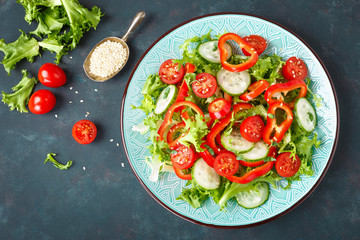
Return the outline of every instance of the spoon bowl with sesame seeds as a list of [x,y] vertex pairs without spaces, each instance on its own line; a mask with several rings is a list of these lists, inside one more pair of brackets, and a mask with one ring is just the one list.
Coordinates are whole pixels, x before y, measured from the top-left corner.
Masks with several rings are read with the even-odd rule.
[[114,77],[117,73],[121,71],[126,64],[128,60],[130,53],[129,47],[126,43],[130,35],[134,30],[143,20],[145,16],[145,12],[139,11],[135,16],[130,26],[125,34],[122,38],[114,37],[108,37],[102,40],[94,46],[94,47],[90,52],[83,63],[83,67],[86,74],[91,80],[98,82],[104,82]]

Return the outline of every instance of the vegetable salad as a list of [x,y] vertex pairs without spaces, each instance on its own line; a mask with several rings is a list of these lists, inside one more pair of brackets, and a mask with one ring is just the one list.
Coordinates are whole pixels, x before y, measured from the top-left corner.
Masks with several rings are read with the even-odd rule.
[[[269,55],[260,55],[267,47],[266,39],[257,35],[242,37],[233,33],[211,36],[211,31],[207,34],[188,39],[179,47],[183,53],[182,58],[166,60],[160,67],[159,72],[149,75],[141,92],[144,97],[140,105],[132,108],[142,110],[148,116],[138,125],[132,129],[143,134],[149,133],[149,148],[151,155],[145,159],[152,169],[150,180],[157,181],[160,172],[173,171],[180,179],[188,181],[177,200],[187,201],[193,208],[198,208],[210,197],[224,210],[228,200],[235,199],[243,208],[255,208],[265,203],[269,195],[269,185],[289,189],[293,181],[301,181],[300,175],[312,176],[312,148],[321,145],[314,130],[316,125],[316,112],[308,99],[313,98],[319,104],[320,100],[307,88],[310,81],[306,64],[295,56],[286,60],[275,54]],[[235,54],[233,48],[238,45],[244,54]],[[286,187],[278,182],[282,178],[287,181]]]

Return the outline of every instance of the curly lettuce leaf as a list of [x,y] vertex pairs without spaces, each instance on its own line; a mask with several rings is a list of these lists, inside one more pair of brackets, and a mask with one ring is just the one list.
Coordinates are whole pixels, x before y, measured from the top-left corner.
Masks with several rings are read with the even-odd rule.
[[150,74],[147,79],[141,92],[144,95],[149,95],[155,98],[157,98],[160,94],[163,88],[164,88],[168,85],[163,82],[158,74]]
[[0,50],[4,52],[5,56],[2,62],[6,71],[10,76],[10,71],[14,68],[15,68],[16,63],[25,58],[30,62],[33,62],[34,57],[40,54],[39,51],[39,46],[38,41],[34,38],[27,36],[24,32],[20,30],[21,34],[19,38],[15,41],[11,43],[5,44],[5,40],[4,39],[0,39]]
[[154,101],[151,97],[151,96],[146,94],[145,96],[144,94],[144,99],[142,100],[141,105],[137,107],[132,105],[132,109],[139,109],[143,111],[146,115],[150,114],[155,108],[156,106]]
[[37,78],[27,78],[28,74],[26,70],[22,70],[23,76],[20,82],[11,89],[15,92],[14,93],[8,94],[4,92],[2,92],[2,101],[10,107],[10,111],[12,111],[15,109],[21,113],[26,112],[27,114],[28,110],[27,111],[26,106],[29,100],[33,88],[37,82]]
[[188,133],[187,134],[179,139],[179,143],[180,143],[187,146],[194,145],[195,148],[197,152],[200,152],[205,151],[199,146],[204,142],[203,138],[207,135],[209,131],[205,121],[204,122],[204,117],[199,114],[196,114],[194,119],[183,119],[186,125],[185,126],[184,131]]
[[207,199],[208,199],[209,195],[207,192],[204,192],[195,187],[191,187],[193,188],[183,188],[182,193],[175,199],[178,200],[182,200],[188,203],[195,209],[199,208],[203,202]]
[[56,35],[60,32],[63,27],[67,22],[67,18],[61,15],[61,11],[59,10],[62,8],[47,8],[45,11],[41,12],[37,15],[36,20],[38,22],[38,26],[35,30],[30,32],[30,34],[37,35],[35,36],[41,37],[46,34],[52,34]]
[[44,164],[47,162],[52,162],[55,167],[60,169],[61,170],[65,170],[71,167],[72,163],[72,161],[68,161],[66,165],[64,165],[60,163],[54,159],[54,155],[55,156],[57,155],[54,153],[49,153],[48,152],[47,157],[44,162]]

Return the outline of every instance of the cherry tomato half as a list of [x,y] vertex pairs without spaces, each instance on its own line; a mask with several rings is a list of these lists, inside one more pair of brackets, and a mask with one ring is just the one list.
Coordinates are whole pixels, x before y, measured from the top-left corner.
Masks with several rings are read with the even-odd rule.
[[181,145],[176,149],[177,153],[173,154],[171,154],[171,160],[174,167],[175,168],[177,168],[181,170],[190,168],[194,163],[195,161],[195,155],[193,150],[189,147],[182,145]]
[[201,73],[197,75],[195,80],[192,84],[192,88],[195,94],[196,95],[201,98],[207,98],[213,95],[215,92],[217,88],[217,83],[216,78],[212,75],[208,73]]
[[173,62],[173,59],[169,59],[162,63],[161,67],[160,65],[159,74],[161,79],[164,83],[171,84],[175,84],[181,81],[184,75],[185,71],[183,66],[180,67],[180,70],[179,68],[179,64]]
[[209,114],[212,119],[219,119],[227,115],[230,111],[231,107],[231,103],[222,98],[219,98],[210,103],[210,104],[208,108]]
[[35,114],[44,114],[52,110],[54,107],[56,103],[56,98],[54,94],[52,92],[48,90],[43,89],[35,92],[34,92],[30,98],[28,105],[30,111]]
[[39,81],[45,86],[53,88],[56,88],[62,86],[66,83],[67,79],[65,73],[59,66],[52,63],[44,63],[40,68],[38,74]]
[[214,165],[214,170],[220,175],[225,177],[229,177],[235,174],[237,171],[239,167],[239,163],[236,159],[236,157],[234,153],[226,151],[227,152],[222,152],[215,158]]
[[244,138],[248,141],[253,142],[257,142],[262,139],[262,135],[265,125],[261,117],[257,115],[256,116],[252,116],[247,118],[241,123],[240,128],[240,132],[243,138]]
[[306,64],[300,58],[294,57],[292,57],[287,60],[282,69],[283,76],[288,80],[304,80],[308,72]]
[[284,152],[286,153],[282,153],[276,158],[275,167],[275,168],[279,175],[283,177],[291,177],[295,175],[298,171],[300,167],[301,163],[301,162],[298,156],[296,154],[294,158],[290,156],[292,154],[289,152]]
[[[266,49],[267,45],[267,44],[266,40],[262,37],[258,35],[251,35],[243,38],[246,42],[254,48],[258,55],[260,55]],[[245,49],[242,49],[243,53],[247,56],[251,56],[250,52],[249,54]]]
[[88,144],[92,142],[95,138],[97,134],[97,129],[95,125],[92,121],[84,119],[85,120],[81,120],[75,123],[72,130],[72,135],[75,140],[79,143],[82,144]]

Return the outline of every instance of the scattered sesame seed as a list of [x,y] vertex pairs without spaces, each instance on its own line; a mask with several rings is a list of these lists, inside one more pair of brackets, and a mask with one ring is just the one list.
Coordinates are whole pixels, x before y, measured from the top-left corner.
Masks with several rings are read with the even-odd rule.
[[69,104],[73,103],[71,102],[73,101],[69,101]]
[[72,87],[68,88],[71,90],[74,88]]
[[74,57],[70,56],[69,58],[72,59]]
[[116,146],[119,146],[121,144],[117,143]]
[[124,163],[121,163],[121,166],[124,167],[125,167]]
[[96,92],[99,90],[95,89],[93,90]]
[[53,115],[56,117],[54,118],[58,118],[58,115],[57,114]]
[[87,112],[86,113],[85,117],[89,117],[87,116],[91,113]]
[[86,169],[86,167],[84,165],[83,168],[84,172]]
[[115,139],[110,139],[110,142],[113,142],[114,140]]
[[75,91],[75,94],[78,94],[78,91]]
[[85,101],[81,100],[80,100],[81,103]]

